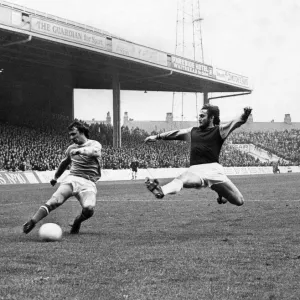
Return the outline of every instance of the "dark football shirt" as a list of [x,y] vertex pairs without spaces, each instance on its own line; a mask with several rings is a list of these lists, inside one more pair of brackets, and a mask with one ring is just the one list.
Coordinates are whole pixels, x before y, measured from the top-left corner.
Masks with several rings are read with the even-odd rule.
[[190,156],[190,165],[204,164],[217,162],[219,164],[219,157],[222,146],[224,142],[231,132],[242,125],[246,122],[242,115],[228,122],[203,130],[198,127],[194,127],[183,129],[170,131],[159,134],[159,139],[168,140],[178,140],[185,141],[191,143]]
[[139,167],[139,162],[138,161],[134,161],[130,163],[132,164],[130,166],[132,170],[133,171],[137,172],[137,168]]
[[214,127],[203,130],[198,127],[193,127],[191,131],[191,139],[190,162],[190,166],[194,165],[210,163],[219,162],[219,157],[220,153],[224,140],[221,136],[219,126],[214,126]]

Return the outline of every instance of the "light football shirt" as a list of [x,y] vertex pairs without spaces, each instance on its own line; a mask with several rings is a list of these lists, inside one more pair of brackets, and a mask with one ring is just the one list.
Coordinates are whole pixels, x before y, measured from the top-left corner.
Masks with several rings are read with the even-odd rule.
[[82,177],[87,179],[93,182],[97,182],[101,176],[101,155],[97,156],[90,157],[82,154],[78,154],[71,156],[70,153],[71,150],[80,148],[85,147],[92,147],[97,148],[101,150],[102,148],[101,144],[97,141],[93,140],[88,140],[87,142],[81,145],[74,144],[70,145],[66,151],[66,155],[71,159],[71,163],[70,174],[76,176]]

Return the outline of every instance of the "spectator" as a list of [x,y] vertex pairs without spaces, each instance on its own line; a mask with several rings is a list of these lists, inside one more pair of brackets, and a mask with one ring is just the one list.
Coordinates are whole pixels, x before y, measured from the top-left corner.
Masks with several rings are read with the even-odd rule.
[[[65,130],[66,126],[70,123],[70,119],[59,115],[43,116],[43,120],[38,123],[30,118],[16,124],[0,123],[1,138],[0,143],[0,170],[13,171],[19,171],[34,170],[38,171],[55,170],[59,164],[69,143]],[[103,145],[102,154],[103,152],[102,169],[128,169],[132,161],[132,157],[136,157],[140,168],[180,168],[189,166],[189,154],[188,145],[181,141],[171,141],[167,143],[158,142],[154,144],[147,144],[142,146],[143,141],[149,134],[145,131],[138,128],[129,130],[128,127],[122,127],[122,148],[112,148],[113,134],[113,129],[111,125],[95,123],[90,126],[91,139],[99,141]],[[270,155],[270,159],[276,155],[280,158],[279,165],[300,165],[300,130],[293,129],[289,131],[259,132],[233,132],[224,145],[220,157],[220,162],[224,167],[239,166],[272,166],[272,162],[263,162],[244,152],[238,150],[231,144],[254,144],[257,148],[267,151]],[[153,131],[151,135],[159,133]]]

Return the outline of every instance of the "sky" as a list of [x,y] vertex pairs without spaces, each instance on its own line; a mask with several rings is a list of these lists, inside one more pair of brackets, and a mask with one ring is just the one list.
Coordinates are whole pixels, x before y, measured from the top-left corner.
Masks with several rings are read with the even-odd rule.
[[[245,106],[251,106],[253,110],[253,119],[257,122],[282,122],[285,114],[290,114],[293,122],[300,122],[300,33],[300,0],[199,0],[200,7],[202,39],[204,62],[235,73],[249,77],[253,91],[251,95],[214,100],[210,102],[219,106],[221,111],[221,121],[226,121],[240,113]],[[182,36],[177,29],[182,28],[182,6],[185,1],[185,9],[187,13],[190,8],[188,0],[81,0],[10,0],[10,2],[98,28],[135,43],[176,54],[176,31],[177,33],[177,52],[180,47]],[[174,112],[174,120],[196,120],[196,94],[179,94],[155,92],[139,92],[121,91],[121,118],[127,111],[131,119],[138,120],[165,120],[167,112]],[[112,91],[88,90],[75,90],[75,117],[85,120],[105,120],[108,110],[113,116]],[[186,16],[185,32],[192,33],[191,21]],[[185,35],[186,56],[192,47],[187,34]],[[200,93],[197,98],[197,108],[201,108],[203,98]],[[143,109],[145,102],[149,103],[153,105],[147,105],[147,110]],[[200,33],[196,38],[196,43],[200,38]],[[198,50],[201,44],[197,44]]]

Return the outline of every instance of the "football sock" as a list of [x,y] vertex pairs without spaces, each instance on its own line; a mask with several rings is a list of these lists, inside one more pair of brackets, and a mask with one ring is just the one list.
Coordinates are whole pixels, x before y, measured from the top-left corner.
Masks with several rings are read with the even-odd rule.
[[162,191],[163,191],[164,195],[170,194],[174,194],[179,192],[183,187],[183,182],[179,179],[175,178],[174,180],[167,184],[161,187]]
[[31,219],[32,219],[34,223],[36,223],[40,221],[40,220],[44,218],[49,214],[51,210],[49,206],[46,204],[44,205],[42,205]]
[[89,210],[83,209],[81,214],[80,215],[76,217],[77,222],[82,222],[90,218],[94,214],[94,210]]
[[80,223],[86,220],[87,219],[85,215],[82,213],[76,217],[76,222],[80,222]]

